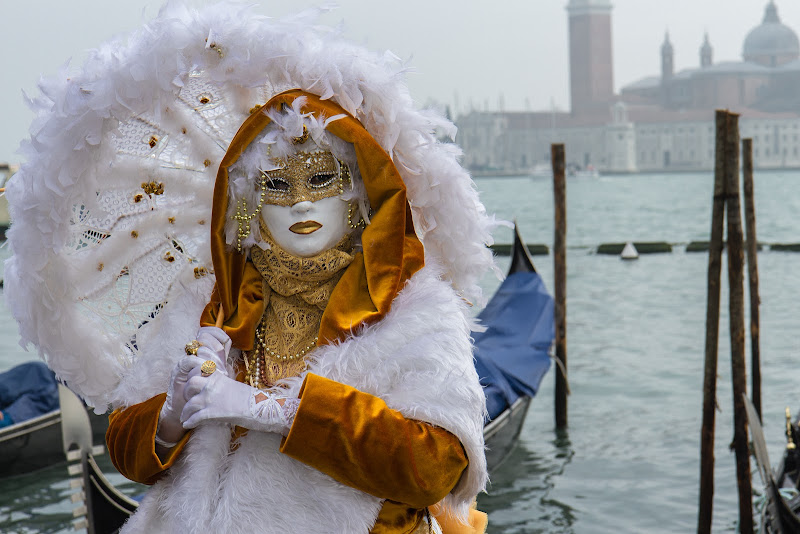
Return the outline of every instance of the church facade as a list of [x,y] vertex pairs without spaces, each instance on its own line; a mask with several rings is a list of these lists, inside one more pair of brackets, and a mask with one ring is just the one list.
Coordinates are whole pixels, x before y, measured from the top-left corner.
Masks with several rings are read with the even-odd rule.
[[650,171],[678,172],[712,169],[714,164],[714,110],[723,107],[740,113],[740,136],[753,138],[754,162],[758,168],[800,168],[800,77],[800,41],[793,30],[781,22],[774,0],[767,4],[762,21],[744,39],[742,61],[714,63],[712,46],[708,34],[700,47],[698,67],[674,72],[674,48],[667,34],[661,49],[661,73],[627,85],[616,95],[613,90],[613,60],[611,50],[611,0],[571,0],[568,5],[569,29],[571,112],[473,112],[458,118],[459,141],[465,152],[465,165],[475,173],[524,174],[549,164],[550,143],[565,142],[568,167],[575,169],[594,168],[607,173]]

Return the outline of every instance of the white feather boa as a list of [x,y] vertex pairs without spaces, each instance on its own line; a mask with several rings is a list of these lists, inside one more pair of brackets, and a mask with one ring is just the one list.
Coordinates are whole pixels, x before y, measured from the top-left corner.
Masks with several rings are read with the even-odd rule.
[[[407,417],[443,427],[459,438],[467,453],[469,465],[456,487],[442,502],[447,511],[457,517],[466,518],[470,503],[487,482],[483,437],[485,398],[473,363],[469,314],[465,303],[441,277],[443,271],[429,265],[414,275],[393,303],[390,313],[379,323],[361,329],[341,344],[322,347],[312,353],[308,371],[349,385],[380,398]],[[280,435],[252,432],[243,438],[239,449],[229,454],[230,434],[228,427],[206,426],[196,430],[179,461],[170,470],[169,474],[152,488],[122,533],[154,532],[253,532],[270,533],[307,532],[366,533],[371,529],[383,503],[380,499],[343,485],[316,470],[279,453]],[[288,380],[292,392],[297,395],[304,376]]]

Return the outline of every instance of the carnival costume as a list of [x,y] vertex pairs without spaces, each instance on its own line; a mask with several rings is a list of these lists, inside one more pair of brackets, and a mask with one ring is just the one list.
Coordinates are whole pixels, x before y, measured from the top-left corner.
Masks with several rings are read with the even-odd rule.
[[[449,126],[442,118],[415,110],[390,58],[378,58],[312,25],[310,14],[278,23],[252,16],[237,4],[221,4],[196,13],[171,5],[124,49],[117,44],[98,52],[81,75],[42,89],[39,130],[33,131],[28,160],[9,187],[14,255],[6,264],[7,294],[24,340],[36,344],[58,375],[100,410],[114,407],[107,438],[112,459],[123,474],[154,485],[122,532],[411,532],[424,527],[430,507],[439,502],[438,513],[467,523],[471,505],[487,481],[482,435],[485,401],[472,360],[467,297],[480,300],[477,279],[492,262],[486,246],[492,226],[452,146],[436,142],[433,128]],[[327,196],[347,203],[348,235],[312,257],[294,254],[264,225],[263,203],[293,205],[297,199],[279,200],[295,184],[281,183],[293,161],[320,169],[319,187],[341,187]],[[187,400],[180,423],[191,430],[175,444],[158,437],[179,397]],[[236,400],[228,411],[213,393],[218,386]],[[317,181],[298,194],[313,204]],[[187,353],[209,357],[201,369]],[[169,452],[157,455],[156,441]],[[280,326],[291,315],[292,329]]]

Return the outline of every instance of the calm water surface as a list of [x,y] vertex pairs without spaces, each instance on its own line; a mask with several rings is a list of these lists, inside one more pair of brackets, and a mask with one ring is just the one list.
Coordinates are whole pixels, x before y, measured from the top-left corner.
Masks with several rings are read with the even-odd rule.
[[[568,180],[568,301],[567,305],[569,377],[572,394],[569,401],[569,430],[557,434],[553,422],[553,372],[546,375],[539,395],[532,403],[518,448],[494,476],[489,494],[479,498],[479,507],[489,512],[491,533],[680,533],[696,531],[704,346],[707,254],[685,252],[682,246],[691,241],[709,239],[712,178],[707,174],[617,176]],[[799,254],[764,251],[760,254],[762,386],[766,436],[773,464],[781,457],[784,406],[798,407],[798,299],[800,292]],[[68,532],[71,512],[64,465],[43,472],[0,482],[0,532]],[[552,183],[545,179],[483,178],[476,180],[488,210],[507,220],[517,219],[527,242],[553,244]],[[720,341],[714,516],[714,532],[735,532],[737,514],[734,458],[727,448],[732,436],[732,423],[727,302],[723,296]],[[757,173],[756,196],[759,241],[765,242],[800,242],[796,214],[800,212],[800,173]],[[666,241],[677,245],[673,253],[644,256],[636,262],[624,262],[615,257],[594,255],[594,249],[603,242]],[[0,370],[36,356],[19,349],[15,325],[4,305],[0,309]],[[547,285],[552,288],[553,256],[534,257]],[[510,242],[511,230],[499,229],[495,235],[498,242]],[[484,285],[490,293],[498,282],[487,276]]]

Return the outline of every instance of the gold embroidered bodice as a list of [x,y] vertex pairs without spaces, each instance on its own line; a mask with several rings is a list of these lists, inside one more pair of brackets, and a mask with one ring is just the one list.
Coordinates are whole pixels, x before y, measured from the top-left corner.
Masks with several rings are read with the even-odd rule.
[[299,375],[305,367],[305,357],[316,345],[322,315],[334,288],[353,259],[351,236],[347,236],[335,247],[312,257],[299,257],[291,255],[274,242],[262,221],[260,225],[262,239],[270,245],[266,251],[257,246],[251,248],[251,260],[264,279],[264,290],[265,310],[257,329],[254,350],[245,354],[248,382],[255,387],[267,388],[284,378]]

